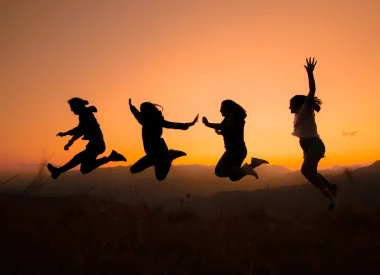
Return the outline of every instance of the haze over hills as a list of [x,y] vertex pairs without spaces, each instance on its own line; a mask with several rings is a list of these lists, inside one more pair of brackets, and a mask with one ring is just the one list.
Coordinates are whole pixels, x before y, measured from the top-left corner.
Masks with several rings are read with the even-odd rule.
[[[259,181],[252,177],[246,177],[239,182],[231,182],[227,179],[221,179],[214,176],[214,166],[190,165],[173,166],[166,181],[159,182],[154,178],[154,169],[148,169],[142,173],[135,175],[130,174],[128,166],[99,169],[87,175],[83,175],[78,171],[68,172],[57,180],[52,180],[43,168],[41,175],[31,174],[25,174],[14,178],[0,188],[0,193],[20,193],[29,186],[35,186],[32,195],[49,197],[78,195],[83,193],[103,197],[109,197],[116,201],[126,202],[130,204],[142,203],[159,204],[169,207],[176,207],[183,204],[203,212],[219,212],[222,207],[226,213],[244,213],[253,209],[262,208],[280,214],[311,214],[325,209],[323,198],[315,188],[305,180],[299,171],[291,171],[281,166],[264,165],[256,169],[260,176]],[[339,185],[340,189],[340,200],[339,207],[356,207],[360,210],[372,211],[380,208],[380,203],[377,198],[380,191],[380,160],[370,165],[354,169],[336,169],[326,170],[322,172],[330,181]],[[2,176],[0,183],[7,179]]]

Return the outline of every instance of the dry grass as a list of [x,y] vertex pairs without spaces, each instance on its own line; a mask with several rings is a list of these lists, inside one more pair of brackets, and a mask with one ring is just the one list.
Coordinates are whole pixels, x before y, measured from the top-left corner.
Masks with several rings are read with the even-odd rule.
[[286,221],[267,216],[263,210],[258,211],[247,216],[234,217],[216,216],[207,220],[196,217],[183,206],[176,211],[167,211],[157,207],[152,208],[143,204],[138,207],[131,207],[125,204],[115,203],[109,199],[101,200],[82,195],[68,198],[31,198],[27,196],[0,197],[0,244],[1,274],[140,274],[290,274],[380,274],[380,236],[380,215],[373,217],[351,213],[342,213],[338,215],[324,214],[309,220]]

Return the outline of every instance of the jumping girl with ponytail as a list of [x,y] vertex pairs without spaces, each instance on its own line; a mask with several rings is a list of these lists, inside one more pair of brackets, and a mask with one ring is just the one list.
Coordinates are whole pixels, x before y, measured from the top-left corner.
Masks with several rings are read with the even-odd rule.
[[294,121],[294,132],[291,134],[299,138],[300,145],[303,151],[304,159],[301,169],[302,174],[316,187],[320,189],[322,193],[329,202],[328,208],[331,210],[335,207],[335,200],[337,193],[337,186],[328,182],[322,175],[317,172],[318,164],[321,158],[324,158],[325,152],[325,146],[318,133],[316,124],[314,111],[320,112],[322,102],[319,98],[315,97],[316,87],[313,73],[315,66],[317,63],[314,59],[308,58],[305,67],[308,75],[309,83],[309,92],[307,96],[303,95],[295,95],[290,101],[290,112],[295,114]]
[[64,146],[64,150],[69,150],[70,146],[78,139],[83,136],[82,140],[89,140],[85,150],[74,156],[73,159],[63,166],[58,168],[49,163],[47,167],[50,172],[53,179],[57,179],[61,174],[81,164],[80,171],[84,174],[89,173],[95,169],[111,161],[126,161],[126,158],[122,155],[113,150],[109,156],[97,159],[97,155],[103,154],[106,148],[101,129],[93,113],[98,111],[95,106],[86,107],[90,102],[76,97],[69,100],[68,102],[73,113],[79,116],[79,125],[76,127],[66,132],[61,132],[56,135],[62,137],[69,135],[73,138]]
[[186,153],[178,150],[169,150],[164,139],[162,138],[163,128],[186,130],[198,121],[198,114],[192,123],[182,123],[172,122],[165,120],[161,112],[156,106],[162,106],[148,102],[143,102],[140,106],[140,111],[133,105],[131,99],[129,99],[130,110],[136,119],[142,126],[142,134],[143,144],[146,155],[131,166],[130,171],[132,174],[139,173],[152,166],[155,166],[155,171],[156,179],[160,181],[164,180],[167,176],[171,167],[172,161],[175,159],[186,155]]

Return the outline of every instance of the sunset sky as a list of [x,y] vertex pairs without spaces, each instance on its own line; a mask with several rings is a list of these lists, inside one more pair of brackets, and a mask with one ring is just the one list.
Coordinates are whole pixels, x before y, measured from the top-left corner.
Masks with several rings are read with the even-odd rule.
[[[304,66],[306,57],[314,56],[318,61],[315,71],[317,94],[324,102],[321,112],[316,115],[318,130],[326,146],[326,158],[321,161],[321,167],[372,162],[380,158],[380,35],[380,0],[329,0],[309,1],[301,0],[225,1],[163,0],[87,1],[67,0],[55,1],[0,1],[0,114],[1,118],[0,169],[17,169],[22,164],[37,164],[53,153],[52,163],[62,165],[87,144],[79,139],[67,152],[62,149],[70,137],[58,138],[56,133],[70,129],[77,125],[78,119],[70,110],[66,100],[75,96],[83,97],[98,108],[97,118],[105,137],[108,155],[113,148],[124,154],[129,161],[124,165],[131,165],[144,154],[141,136],[141,127],[129,111],[128,98],[138,107],[142,101],[151,101],[163,105],[165,118],[170,121],[191,122],[199,112],[200,121],[187,131],[165,129],[163,135],[169,147],[186,151],[189,155],[178,160],[174,164],[194,164],[215,165],[224,150],[222,138],[201,123],[202,116],[206,116],[210,122],[220,122],[222,118],[219,111],[222,99],[233,99],[247,110],[245,137],[249,155],[267,159],[272,164],[283,165],[291,169],[299,169],[302,162],[302,152],[297,139],[291,135],[293,118],[289,111],[289,100],[293,95],[308,93],[308,82]],[[343,137],[342,131],[358,133]]]

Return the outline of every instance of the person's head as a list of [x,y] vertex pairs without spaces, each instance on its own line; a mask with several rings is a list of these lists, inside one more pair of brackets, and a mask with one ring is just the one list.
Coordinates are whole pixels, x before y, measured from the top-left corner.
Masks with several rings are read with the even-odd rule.
[[163,119],[162,112],[156,107],[158,106],[162,108],[160,109],[163,109],[161,105],[150,103],[152,102],[143,102],[140,106],[140,111],[144,117],[148,118],[149,119]]
[[[297,95],[292,98],[291,97],[290,104],[289,108],[292,114],[293,113],[298,113],[298,112],[302,106],[304,104],[307,97],[308,96],[302,95]],[[319,98],[315,97],[314,96],[313,109],[318,112],[319,112],[321,108],[322,101]]]
[[68,100],[68,102],[69,104],[72,112],[77,115],[86,108],[86,104],[87,105],[90,103],[88,101],[81,98],[75,97]]
[[244,118],[246,117],[246,111],[238,104],[232,100],[228,100],[230,99],[226,100],[225,100],[222,102],[220,111],[222,115],[222,116],[226,117],[230,116],[234,116]]

